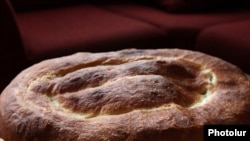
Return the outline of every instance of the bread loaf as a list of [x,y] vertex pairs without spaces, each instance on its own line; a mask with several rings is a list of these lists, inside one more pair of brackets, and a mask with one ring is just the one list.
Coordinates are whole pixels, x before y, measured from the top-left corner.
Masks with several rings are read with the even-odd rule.
[[128,49],[113,52],[95,53],[78,53],[68,56],[43,61],[28,68],[23,71],[5,88],[0,97],[0,136],[6,141],[163,141],[167,140],[174,141],[203,141],[203,126],[207,124],[249,124],[250,108],[250,84],[244,72],[235,66],[218,58],[207,55],[199,52],[177,49],[149,49],[145,50],[133,49]]

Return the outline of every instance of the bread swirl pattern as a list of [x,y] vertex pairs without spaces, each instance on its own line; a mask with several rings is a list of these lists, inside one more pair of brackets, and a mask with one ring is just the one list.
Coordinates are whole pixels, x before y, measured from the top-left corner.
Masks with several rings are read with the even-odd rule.
[[[0,122],[5,125],[0,129],[0,135],[7,141],[45,140],[50,141],[64,140],[85,141],[92,140],[99,141],[104,141],[108,140],[112,141],[125,140],[131,141],[144,140],[142,141],[167,139],[176,140],[187,140],[187,136],[191,141],[202,140],[202,125],[207,124],[228,124],[232,123],[241,124],[249,123],[248,116],[250,115],[247,107],[250,106],[250,87],[248,79],[241,70],[231,64],[214,57],[197,52],[175,49],[142,50],[132,49],[128,49],[114,52],[98,53],[79,53],[69,56],[47,60],[33,66],[20,73],[2,93],[0,101]],[[196,134],[196,136],[189,138],[191,134]]]

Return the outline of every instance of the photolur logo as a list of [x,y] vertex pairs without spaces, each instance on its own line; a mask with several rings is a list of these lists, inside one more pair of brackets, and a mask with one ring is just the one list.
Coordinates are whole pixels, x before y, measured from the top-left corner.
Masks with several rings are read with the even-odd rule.
[[204,128],[204,141],[213,141],[217,139],[221,139],[222,140],[226,139],[230,139],[242,141],[250,141],[250,125],[205,125]]
[[233,130],[235,131],[231,131],[227,129],[224,131],[219,131],[216,129],[208,129],[208,136],[246,136],[247,131],[243,130],[244,131],[239,131],[236,129]]

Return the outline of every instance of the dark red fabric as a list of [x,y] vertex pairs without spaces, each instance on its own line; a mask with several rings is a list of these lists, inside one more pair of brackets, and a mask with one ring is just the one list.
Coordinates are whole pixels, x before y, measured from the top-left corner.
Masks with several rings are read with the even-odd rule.
[[233,11],[229,12],[203,13],[189,13],[178,14],[168,13],[164,11],[151,7],[144,6],[138,5],[114,5],[112,6],[105,6],[105,8],[115,13],[119,13],[122,15],[127,16],[131,18],[137,19],[155,26],[166,32],[167,36],[168,47],[186,48],[190,49],[194,48],[195,41],[197,36],[200,31],[207,27],[218,24],[245,19],[250,19],[250,11]]
[[45,58],[56,57],[80,51],[104,51],[115,50],[125,48],[140,48],[165,47],[165,33],[159,29],[149,24],[145,23],[112,13],[98,8],[94,6],[86,5],[75,6],[55,9],[34,12],[22,13],[17,16],[18,21],[26,51],[30,60],[35,61],[45,59]]
[[1,0],[0,3],[0,61],[1,67],[0,72],[1,76],[0,85],[0,93],[7,85],[22,69],[26,67],[24,49],[23,51],[22,43],[16,23],[15,15],[12,7],[8,0]]
[[46,8],[54,7],[58,7],[67,5],[71,5],[80,3],[84,3],[85,1],[89,1],[87,0],[9,0],[12,4],[16,11],[23,11],[36,10]]
[[148,3],[152,3],[152,0],[9,0],[12,4],[14,7],[16,11],[20,12],[33,10],[37,10],[47,8],[51,8],[58,7],[75,5],[82,4],[109,4],[120,3],[124,4],[129,3],[141,3],[139,4]]
[[192,12],[209,11],[218,10],[224,8],[228,8],[236,5],[237,3],[238,2],[242,0],[234,1],[236,0],[155,0],[156,2],[157,3],[165,9],[171,12]]
[[250,67],[249,63],[250,59],[250,20],[245,21],[237,22],[236,22],[219,25],[212,27],[208,28],[201,33],[198,38],[196,48],[200,51],[219,57],[232,63],[242,68],[245,72],[250,73]]

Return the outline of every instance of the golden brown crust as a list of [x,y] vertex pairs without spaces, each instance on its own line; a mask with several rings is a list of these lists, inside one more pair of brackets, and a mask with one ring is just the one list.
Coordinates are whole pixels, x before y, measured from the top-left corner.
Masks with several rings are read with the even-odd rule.
[[0,136],[7,141],[26,141],[30,140],[43,141],[59,141],[63,140],[86,141],[120,141],[124,140],[131,141],[139,141],[162,140],[166,139],[184,141],[191,141],[202,140],[202,126],[205,124],[250,124],[248,118],[250,114],[249,108],[250,104],[250,84],[243,72],[236,67],[222,60],[197,52],[175,49],[139,50],[135,49],[128,49],[115,52],[97,53],[79,53],[69,56],[44,61],[28,68],[19,74],[3,92],[0,98],[0,125]]

